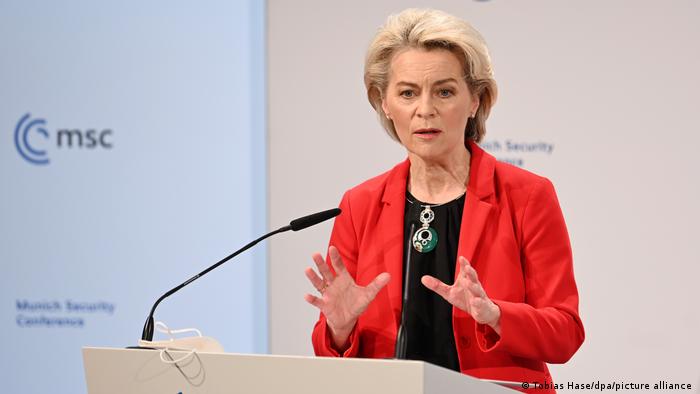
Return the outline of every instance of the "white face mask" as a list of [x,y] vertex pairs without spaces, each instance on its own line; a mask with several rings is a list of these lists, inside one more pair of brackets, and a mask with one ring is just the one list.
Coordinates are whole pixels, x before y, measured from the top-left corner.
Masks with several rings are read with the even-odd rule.
[[[216,339],[209,337],[204,337],[198,329],[194,328],[189,328],[172,330],[163,323],[159,321],[154,326],[155,330],[169,336],[168,340],[151,341],[139,340],[139,346],[149,348],[160,349],[160,357],[163,362],[169,364],[175,364],[183,361],[197,352],[204,353],[225,353],[222,346]],[[167,350],[176,351],[189,351],[183,356],[177,359],[171,358],[169,352],[165,358]],[[196,334],[192,336],[176,338],[174,334],[183,334],[188,332]]]

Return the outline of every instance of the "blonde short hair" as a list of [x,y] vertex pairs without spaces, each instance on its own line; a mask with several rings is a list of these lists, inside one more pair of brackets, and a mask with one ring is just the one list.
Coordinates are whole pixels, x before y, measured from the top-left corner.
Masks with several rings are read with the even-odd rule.
[[382,125],[393,139],[399,140],[392,121],[386,118],[381,104],[389,82],[390,63],[394,54],[405,48],[434,49],[446,49],[455,54],[460,60],[464,69],[465,80],[470,90],[479,100],[479,107],[474,118],[469,118],[465,131],[465,143],[469,140],[480,142],[486,133],[485,124],[497,96],[497,88],[493,73],[490,57],[485,41],[478,31],[465,21],[439,10],[425,9],[407,9],[398,14],[391,15],[377,33],[367,52],[365,64],[364,80],[370,105],[376,110]]

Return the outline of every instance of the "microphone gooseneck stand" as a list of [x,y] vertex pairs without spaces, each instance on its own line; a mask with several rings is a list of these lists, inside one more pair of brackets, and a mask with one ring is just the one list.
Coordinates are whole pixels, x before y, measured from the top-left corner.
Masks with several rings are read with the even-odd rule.
[[291,230],[298,231],[332,218],[340,214],[342,210],[335,208],[313,214],[291,221],[289,225],[285,226],[266,234],[251,242],[241,248],[223,259],[170,290],[157,299],[150,312],[143,329],[141,339],[145,341],[152,341],[154,332],[154,314],[157,307],[163,300],[231,259],[255,245],[259,242],[273,235]]
[[407,343],[407,333],[406,324],[407,306],[409,294],[409,281],[411,269],[412,243],[412,239],[416,224],[412,221],[406,245],[406,264],[404,276],[403,292],[403,296],[401,314],[401,319],[395,347],[395,359],[406,359]]

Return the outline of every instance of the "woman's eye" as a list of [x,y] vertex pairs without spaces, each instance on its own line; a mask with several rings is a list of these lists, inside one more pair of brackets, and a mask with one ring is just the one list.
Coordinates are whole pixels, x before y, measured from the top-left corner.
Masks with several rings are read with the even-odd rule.
[[453,93],[452,92],[451,90],[447,89],[440,89],[438,92],[439,96],[444,98],[449,97],[451,97]]
[[414,97],[415,93],[411,90],[405,90],[400,92],[400,96],[406,98],[410,98]]

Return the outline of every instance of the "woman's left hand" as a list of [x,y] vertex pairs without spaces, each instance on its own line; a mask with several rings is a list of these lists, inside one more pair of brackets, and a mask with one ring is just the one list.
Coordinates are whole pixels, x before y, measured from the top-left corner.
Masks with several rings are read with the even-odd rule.
[[478,279],[478,275],[465,257],[461,256],[458,259],[460,266],[460,271],[453,285],[449,286],[433,276],[426,275],[421,278],[421,282],[428,288],[442,297],[452,305],[470,314],[478,323],[488,325],[492,327],[496,333],[500,334],[500,318],[501,314],[500,309],[495,303],[490,300]]

